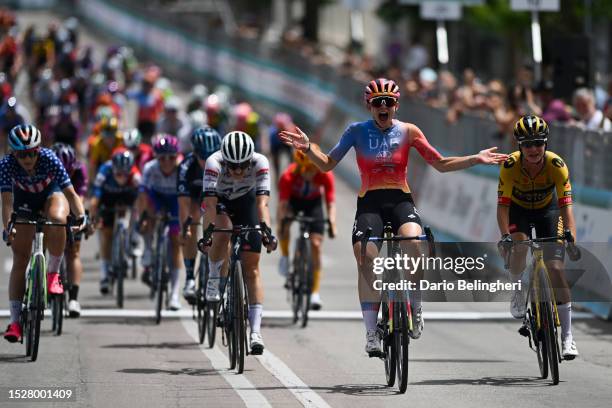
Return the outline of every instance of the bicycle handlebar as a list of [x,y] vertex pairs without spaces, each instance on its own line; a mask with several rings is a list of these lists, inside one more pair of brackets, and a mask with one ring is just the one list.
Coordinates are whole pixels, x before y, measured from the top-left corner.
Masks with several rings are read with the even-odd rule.
[[[273,237],[270,232],[269,228],[265,222],[261,222],[259,226],[255,227],[247,227],[240,225],[235,225],[231,228],[216,228],[214,223],[210,223],[208,227],[203,232],[202,238],[198,240],[198,249],[203,252],[203,249],[211,238],[214,232],[221,233],[229,233],[233,235],[238,235],[242,234],[246,232],[255,231],[259,231],[265,236],[269,234],[269,238]],[[267,250],[267,253],[271,253],[271,250]]]
[[[56,227],[62,227],[66,229],[67,236],[69,244],[72,245],[74,241],[74,237],[71,229],[75,224],[75,219],[72,215],[68,215],[66,223],[59,223],[48,221],[44,218],[40,218],[36,220],[17,220],[18,214],[13,212],[11,215],[7,228],[9,234],[16,225],[33,225],[37,227],[49,226]],[[10,248],[11,243],[7,241],[6,243]]]
[[[575,241],[573,236],[570,230],[566,228],[564,231],[563,235],[559,235],[550,237],[536,238],[532,238],[524,240],[512,240],[510,247],[515,244],[520,244],[525,245],[532,247],[537,243],[544,243],[549,242],[564,241],[566,244],[566,249],[569,257],[571,261],[578,261],[581,257],[581,253],[580,248],[575,245]],[[509,268],[510,251],[507,251],[504,261],[505,261],[505,269]]]
[[422,229],[424,230],[424,234],[413,236],[402,236],[380,237],[371,237],[372,229],[370,226],[366,231],[360,241],[361,243],[361,262],[362,264],[365,257],[367,244],[369,242],[392,242],[409,241],[407,240],[416,241],[428,241],[429,245],[429,256],[434,257],[435,255],[434,236],[429,226],[426,226]]

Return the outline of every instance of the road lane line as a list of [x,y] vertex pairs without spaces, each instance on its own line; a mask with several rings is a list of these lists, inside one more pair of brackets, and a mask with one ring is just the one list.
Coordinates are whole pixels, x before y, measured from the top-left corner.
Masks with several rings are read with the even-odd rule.
[[[246,407],[263,408],[272,407],[268,401],[244,375],[238,375],[233,371],[227,370],[228,362],[227,357],[216,347],[212,349],[205,348],[205,345],[199,345],[200,350],[210,361],[213,367],[225,380],[245,403]],[[183,318],[181,321],[185,329],[197,344],[199,344],[198,332],[195,323],[189,319]]]
[[287,388],[304,407],[311,408],[331,408],[331,406],[324,401],[318,394],[310,389],[284,362],[267,349],[266,349],[262,355],[256,357],[259,362],[275,377]]
[[[433,321],[478,321],[483,320],[502,321],[506,320],[511,321],[516,320],[511,316],[509,312],[468,312],[446,311],[429,312],[425,311],[424,318]],[[155,313],[153,310],[143,309],[91,309],[83,308],[80,317],[109,318],[115,317],[134,318],[153,318]],[[325,321],[327,320],[362,321],[362,315],[359,311],[313,311],[309,313],[309,320],[318,320]],[[289,319],[293,317],[292,311],[286,310],[266,310],[263,317],[263,321],[270,320],[278,320]],[[192,318],[192,310],[182,310],[180,311],[162,311],[163,318],[168,318],[172,319],[181,318]],[[572,319],[592,319],[597,318],[592,313],[584,312],[572,312]],[[9,316],[9,309],[0,309],[0,317],[4,317]],[[51,313],[47,309],[45,313]]]

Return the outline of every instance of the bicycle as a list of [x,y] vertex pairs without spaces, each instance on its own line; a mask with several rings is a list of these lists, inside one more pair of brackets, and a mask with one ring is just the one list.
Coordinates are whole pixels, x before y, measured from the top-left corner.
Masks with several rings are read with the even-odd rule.
[[[569,229],[565,230],[563,235],[544,238],[537,238],[534,224],[530,224],[530,239],[524,240],[512,241],[512,245],[525,245],[529,247],[533,258],[528,290],[525,302],[526,313],[519,333],[528,338],[530,348],[536,352],[541,378],[546,379],[550,373],[553,385],[559,384],[559,365],[563,360],[559,347],[558,330],[560,323],[555,297],[550,278],[544,259],[544,250],[540,243],[563,241],[567,244],[568,257],[574,261],[580,259],[580,251],[574,244],[574,239]],[[509,263],[510,251],[507,251],[505,258],[505,268],[508,269]]]
[[[170,213],[164,212],[161,216],[153,217],[157,222],[154,238],[154,247],[155,251],[153,261],[152,269],[153,271],[151,289],[151,298],[154,299],[155,307],[155,318],[156,324],[160,324],[162,315],[162,310],[165,298],[166,307],[169,301],[169,293],[168,286],[170,274],[170,253],[169,248],[170,244],[169,235],[170,222],[177,220],[177,217],[173,217]],[[138,225],[141,225],[143,220],[150,217],[144,211]]]
[[[203,344],[207,334],[208,336],[208,344],[209,348],[213,348],[216,340],[216,331],[217,309],[212,303],[206,301],[206,287],[208,280],[209,269],[208,266],[208,255],[202,252],[199,257],[198,266],[196,269],[196,300],[193,306],[193,319],[197,321],[198,325],[198,334],[199,344]],[[187,229],[192,225],[200,225],[200,223],[193,223],[193,218],[189,215],[183,226],[183,237],[186,237]]]
[[313,283],[313,264],[310,241],[310,232],[312,225],[319,222],[323,222],[327,224],[329,237],[333,238],[332,228],[329,219],[322,219],[324,220],[304,216],[301,212],[296,215],[291,217],[285,217],[282,221],[283,231],[292,221],[298,221],[300,232],[296,240],[293,259],[293,271],[287,276],[287,283],[285,286],[288,290],[288,298],[290,299],[293,315],[293,324],[296,324],[301,318],[301,327],[306,327],[308,322],[308,315],[310,308]]
[[110,274],[112,285],[116,287],[116,300],[118,308],[123,308],[124,302],[124,282],[128,275],[128,256],[131,243],[129,237],[129,221],[127,218],[127,210],[123,207],[116,207],[112,209],[115,213],[113,228],[111,250],[111,272]]
[[[52,331],[55,335],[60,336],[63,328],[63,320],[65,312],[66,302],[67,290],[64,290],[64,294],[60,295],[49,295],[49,302],[52,315]],[[60,265],[59,278],[64,288],[68,288],[68,283],[66,261],[64,256]]]
[[[8,231],[12,230],[15,225],[31,225],[35,226],[35,236],[34,236],[32,253],[26,277],[26,289],[24,295],[21,317],[21,324],[23,329],[22,344],[25,337],[26,349],[26,355],[32,361],[36,361],[39,347],[41,326],[41,322],[44,318],[44,312],[46,305],[46,300],[48,295],[47,288],[47,266],[44,251],[44,227],[49,226],[66,228],[68,237],[72,237],[71,228],[72,224],[70,218],[68,223],[56,223],[40,218],[35,221],[29,220],[18,220],[17,213],[12,213],[8,225]],[[59,296],[63,298],[63,295],[54,295]]]
[[[391,388],[395,383],[397,374],[399,393],[406,393],[408,381],[409,355],[409,345],[413,330],[412,313],[409,294],[407,290],[397,291],[388,290],[385,283],[398,282],[404,282],[402,271],[397,269],[391,270],[387,269],[383,272],[382,309],[382,316],[377,325],[382,341],[382,356],[377,356],[384,360],[387,385]],[[401,250],[399,242],[410,240],[427,241],[429,248],[429,257],[435,257],[434,237],[428,225],[423,228],[424,234],[410,237],[396,236],[393,232],[391,223],[386,223],[383,232],[383,237],[371,237],[372,229],[368,228],[361,240],[361,260],[364,261],[366,253],[366,246],[368,242],[387,242],[387,256],[393,259]]]
[[198,248],[204,253],[204,248],[214,232],[231,234],[231,250],[228,276],[225,286],[222,290],[222,300],[216,307],[220,307],[218,324],[222,327],[223,342],[228,348],[228,356],[230,364],[230,369],[237,369],[238,374],[243,373],[245,356],[249,354],[247,341],[248,307],[248,292],[242,272],[242,267],[240,259],[241,248],[244,237],[248,232],[267,232],[267,226],[263,223],[257,227],[244,227],[237,224],[231,228],[216,228],[212,222],[204,232],[203,237],[198,242]]

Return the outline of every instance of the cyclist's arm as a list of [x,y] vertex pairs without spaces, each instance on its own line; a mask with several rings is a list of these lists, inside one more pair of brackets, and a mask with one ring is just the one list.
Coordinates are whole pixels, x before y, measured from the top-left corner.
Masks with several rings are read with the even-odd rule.
[[563,160],[558,156],[552,159],[552,173],[555,184],[557,197],[564,228],[569,228],[574,238],[576,237],[575,222],[572,209],[572,190],[569,175],[569,171]]
[[271,225],[271,221],[269,207],[268,205],[269,201],[269,195],[258,195],[256,198],[256,202],[258,218],[261,221],[265,222],[269,226]]
[[13,195],[11,191],[5,192],[4,191],[1,193],[2,207],[2,215],[3,229],[5,230],[7,229],[11,214],[12,213]]
[[572,208],[571,204],[566,206],[560,209],[560,214],[562,218],[564,228],[569,228],[575,240],[576,236],[576,226]]
[[505,205],[498,204],[497,209],[497,220],[499,229],[502,236],[510,233],[509,226],[509,217],[510,207]]
[[338,163],[339,162],[335,160],[330,156],[322,152],[318,147],[311,144],[310,149],[306,154],[319,169],[324,172],[327,172],[335,168]]
[[77,194],[72,185],[70,185],[62,190],[68,201],[70,206],[71,211],[75,214],[78,219],[85,214],[83,203],[79,195]]
[[98,196],[93,196],[90,200],[89,205],[89,209],[90,215],[93,219],[97,217],[100,200]]
[[512,169],[515,164],[515,162],[513,158],[506,160],[504,165],[500,167],[500,171],[498,187],[498,197],[497,216],[498,226],[500,230],[500,234],[502,235],[510,233],[509,228],[509,215],[511,202],[512,198],[511,199],[513,185],[511,173]]
[[203,227],[204,229],[208,228],[210,224],[214,222],[217,215],[216,207],[218,200],[217,196],[207,196],[204,198],[205,208],[206,208],[203,219]]
[[[190,214],[191,198],[188,196],[179,196],[178,198],[179,212],[179,218],[180,224],[182,227]],[[198,220],[194,220],[195,223]]]

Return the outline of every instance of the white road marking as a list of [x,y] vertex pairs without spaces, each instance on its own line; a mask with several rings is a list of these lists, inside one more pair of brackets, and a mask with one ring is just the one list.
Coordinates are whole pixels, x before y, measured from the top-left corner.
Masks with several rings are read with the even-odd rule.
[[[511,316],[509,312],[470,312],[444,311],[430,312],[424,311],[424,319],[436,321],[455,320],[472,321],[485,320],[516,320]],[[102,318],[109,317],[141,318],[154,317],[154,310],[126,309],[90,309],[84,308],[81,313],[81,317],[98,317]],[[354,320],[358,321],[362,320],[362,314],[358,311],[314,311],[309,313],[309,320]],[[293,316],[291,311],[287,310],[265,310],[263,320],[276,320],[289,319]],[[180,311],[162,311],[163,318],[192,318],[192,310],[182,310]],[[572,319],[592,319],[596,317],[592,314],[587,312],[576,312],[572,311]],[[4,317],[9,316],[9,309],[0,309],[0,317]],[[45,313],[51,313],[47,309]]]
[[262,355],[257,357],[258,361],[275,377],[287,388],[304,407],[321,408],[330,408],[330,405],[325,402],[318,394],[310,389],[284,362],[280,358],[276,357],[273,353],[266,349]]
[[[271,407],[270,403],[266,399],[246,377],[245,375],[236,375],[233,370],[227,370],[228,360],[226,356],[216,347],[212,349],[205,348],[203,344],[200,347],[201,352],[210,360],[213,367],[227,382],[236,392],[240,398],[244,401],[246,407]],[[195,342],[199,343],[197,328],[193,321],[186,319],[181,319],[182,323],[185,329]]]

